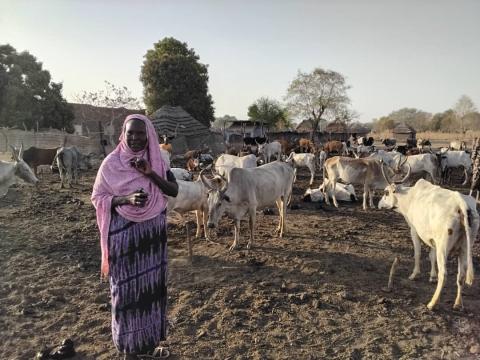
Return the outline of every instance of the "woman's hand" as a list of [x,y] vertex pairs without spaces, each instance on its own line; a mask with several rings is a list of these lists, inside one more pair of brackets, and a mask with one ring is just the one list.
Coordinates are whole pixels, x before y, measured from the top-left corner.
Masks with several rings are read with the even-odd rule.
[[138,171],[147,176],[151,175],[152,173],[152,168],[150,164],[146,159],[141,158],[137,158],[133,160],[132,159],[131,165]]
[[129,205],[141,207],[145,206],[146,202],[148,199],[148,193],[144,192],[144,189],[140,189],[135,192],[131,194],[124,196],[115,196],[112,200],[112,208],[123,205]]

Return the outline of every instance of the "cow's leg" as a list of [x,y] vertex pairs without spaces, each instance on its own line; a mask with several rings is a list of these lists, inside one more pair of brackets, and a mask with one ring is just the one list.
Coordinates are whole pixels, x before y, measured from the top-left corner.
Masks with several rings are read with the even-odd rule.
[[468,168],[464,167],[464,174],[465,178],[463,183],[462,184],[464,187],[468,182],[468,174],[467,169]]
[[456,309],[463,309],[462,293],[462,289],[465,283],[467,266],[467,247],[465,242],[461,248],[460,253],[458,257],[458,263],[457,286],[457,294],[455,302],[453,308]]
[[337,202],[335,194],[336,190],[336,179],[334,179],[336,178],[332,179],[332,186],[333,188],[332,193],[332,197],[334,206],[338,208],[338,202]]
[[276,203],[279,213],[279,225],[277,229],[280,238],[282,238],[285,231],[285,227],[286,207],[286,203],[287,199],[283,196],[278,200],[277,199]]
[[366,184],[364,184],[363,201],[363,210],[367,210],[367,198],[369,194],[369,190],[370,190],[368,185]]
[[414,268],[412,273],[409,277],[410,280],[414,280],[416,277],[420,272],[420,267],[421,245],[421,241],[417,234],[415,230],[411,227],[411,236],[414,248]]
[[438,270],[438,280],[436,289],[432,298],[430,302],[428,303],[427,308],[431,311],[438,301],[442,290],[444,285],[445,278],[447,274],[446,265],[447,252],[444,246],[446,246],[448,239],[443,239],[444,241],[440,240],[437,244],[446,244],[441,247],[437,245],[436,252],[437,256]]
[[203,218],[202,214],[200,210],[196,210],[195,213],[196,217],[196,221],[197,225],[196,233],[195,237],[198,238],[201,236],[201,232],[202,232],[201,228],[202,220],[201,218]]
[[309,168],[309,169],[311,173],[311,177],[309,185],[312,185],[314,181],[315,171],[315,166],[312,164]]
[[254,209],[250,209],[249,212],[249,221],[250,237],[249,241],[247,244],[247,249],[251,249],[253,246],[254,238],[254,234],[256,219],[256,210]]
[[203,227],[205,235],[206,242],[207,241],[211,241],[210,236],[209,238],[209,233],[207,225],[208,215],[208,210],[203,211],[203,210],[201,211],[202,215]]
[[65,169],[59,164],[57,164],[59,169],[59,173],[61,186],[60,187],[61,189],[64,188],[65,176],[66,176],[65,171]]
[[369,189],[369,204],[370,208],[375,208],[373,201],[374,192],[373,189]]
[[235,219],[234,230],[234,241],[229,250],[230,251],[234,250],[237,246],[238,244],[240,233],[240,219]]
[[432,282],[436,281],[437,279],[437,275],[436,256],[436,251],[433,247],[430,249],[429,256],[431,264],[431,268],[429,281]]
[[328,188],[330,185],[330,181],[327,179],[325,179],[323,180],[324,184],[323,192],[324,194],[324,200],[327,205],[330,205],[330,201]]

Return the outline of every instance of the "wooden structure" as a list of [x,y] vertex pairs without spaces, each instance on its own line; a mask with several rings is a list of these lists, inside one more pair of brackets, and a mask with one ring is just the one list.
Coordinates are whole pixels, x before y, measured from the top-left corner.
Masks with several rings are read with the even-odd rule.
[[411,147],[415,147],[416,145],[416,130],[412,127],[403,123],[399,123],[394,127],[393,132],[393,136],[397,141],[397,145],[406,145]]
[[349,129],[346,123],[342,121],[338,120],[335,120],[326,125],[325,132],[327,136],[327,140],[347,141],[350,135]]

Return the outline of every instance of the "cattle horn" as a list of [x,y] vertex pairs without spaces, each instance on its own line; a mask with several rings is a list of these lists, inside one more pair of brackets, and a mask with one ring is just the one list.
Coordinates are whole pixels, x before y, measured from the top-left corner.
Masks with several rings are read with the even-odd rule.
[[380,159],[381,171],[384,178],[390,186],[392,183],[386,174],[384,168],[385,164],[382,159],[381,161]]
[[[411,172],[411,168],[410,164],[407,163],[406,165],[408,166],[407,174],[406,175],[401,181],[395,183],[401,184],[405,182],[408,178],[409,177]],[[403,164],[402,165],[403,167]]]
[[211,190],[215,190],[215,189],[211,184],[209,180],[205,178],[204,171],[207,169],[202,169],[199,175],[201,180],[201,181],[206,188]]
[[10,145],[10,147],[12,151],[12,156],[14,161],[18,161],[18,154],[16,148],[12,145]]

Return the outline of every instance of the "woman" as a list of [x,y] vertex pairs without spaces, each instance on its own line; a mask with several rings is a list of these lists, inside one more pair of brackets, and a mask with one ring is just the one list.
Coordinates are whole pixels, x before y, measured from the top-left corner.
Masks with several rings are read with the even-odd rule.
[[166,338],[167,264],[166,209],[166,195],[175,197],[178,192],[178,186],[173,175],[162,158],[156,133],[152,123],[145,115],[130,115],[125,119],[120,137],[120,142],[114,151],[108,155],[100,166],[93,189],[92,201],[96,209],[97,221],[100,232],[102,256],[101,267],[101,276],[109,278],[112,304],[112,332],[114,344],[120,352],[125,354],[125,359],[136,359],[138,354],[142,354],[160,351],[161,358],[168,355],[166,350],[155,349],[158,344]]

